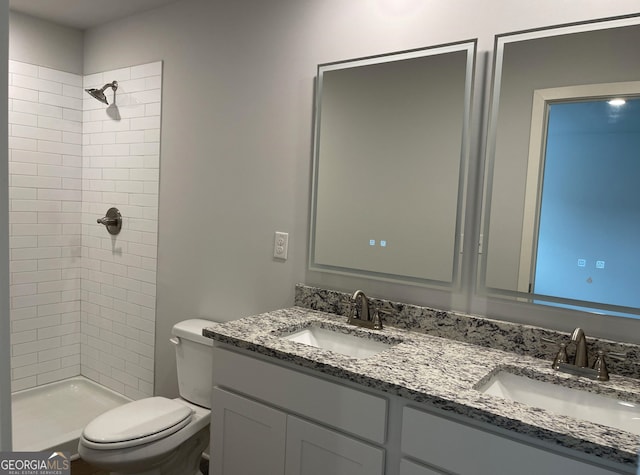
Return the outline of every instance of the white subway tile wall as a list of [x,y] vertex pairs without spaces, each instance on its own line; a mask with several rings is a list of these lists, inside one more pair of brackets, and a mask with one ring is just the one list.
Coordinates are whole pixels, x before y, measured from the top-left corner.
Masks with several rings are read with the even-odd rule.
[[[162,64],[158,62],[83,77],[33,65],[10,61],[10,177],[12,372],[12,390],[19,390],[81,374],[134,399],[152,395],[156,288],[157,232]],[[112,236],[95,221],[115,205],[123,214],[123,227],[120,235]],[[118,91],[106,90],[108,107],[84,93],[83,88],[100,87],[114,80],[118,81]]]
[[[82,173],[82,225],[81,334],[82,374],[133,399],[153,395],[156,287],[157,221],[160,139],[160,114],[162,63],[156,62],[91,75],[84,78],[83,88],[99,88],[115,80],[119,83],[115,94],[110,87],[105,90],[108,106],[85,94],[83,98]],[[123,226],[119,235],[112,237],[103,226],[96,224],[96,219],[102,217],[110,207],[118,207],[123,217]]]
[[81,374],[81,238],[82,140],[82,77],[16,61],[9,61],[9,181],[11,301],[12,390],[19,390]]

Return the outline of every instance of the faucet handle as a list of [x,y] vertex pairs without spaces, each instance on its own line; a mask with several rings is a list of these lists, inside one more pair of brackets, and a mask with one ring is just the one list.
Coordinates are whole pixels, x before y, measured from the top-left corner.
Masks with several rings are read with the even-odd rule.
[[559,343],[559,349],[552,363],[552,368],[556,370],[560,369],[560,363],[568,363],[568,357],[566,349],[567,345],[566,343]]
[[380,316],[380,311],[379,313],[378,309],[374,309],[372,319],[372,325],[373,329],[380,330],[383,328],[382,320]]
[[608,371],[605,359],[605,352],[602,350],[598,350],[597,358],[594,363],[593,368],[596,372],[596,379],[599,381],[609,381],[609,376]]
[[350,299],[349,304],[349,308],[347,316],[347,321],[350,322],[356,315],[356,303],[354,300]]
[[564,342],[559,343],[554,340],[545,337],[541,337],[541,341],[542,340],[549,343],[558,344],[559,348],[553,360],[551,367],[556,370],[560,369],[560,364],[563,363],[565,364],[568,363],[568,355],[566,349],[568,344]]

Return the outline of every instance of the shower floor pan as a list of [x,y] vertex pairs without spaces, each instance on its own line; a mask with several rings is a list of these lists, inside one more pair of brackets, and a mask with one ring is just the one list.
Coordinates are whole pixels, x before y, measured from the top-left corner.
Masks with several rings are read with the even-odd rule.
[[130,399],[92,381],[80,376],[17,392],[12,394],[13,451],[44,451],[53,450],[70,452],[72,456],[77,455],[77,444],[83,428],[96,416],[108,410],[131,401]]

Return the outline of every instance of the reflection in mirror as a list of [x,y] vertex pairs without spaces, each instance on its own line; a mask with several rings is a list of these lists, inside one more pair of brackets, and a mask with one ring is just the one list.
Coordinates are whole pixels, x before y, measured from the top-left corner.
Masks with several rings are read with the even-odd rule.
[[640,193],[637,186],[640,170],[637,152],[640,146],[640,64],[633,60],[640,37],[639,17],[629,17],[535,31],[497,36],[495,68],[487,150],[487,175],[483,216],[483,239],[479,279],[481,290],[490,295],[508,296],[535,302],[625,315],[638,313],[640,302],[637,291],[640,280],[637,271],[640,260],[637,239],[640,229]]
[[475,52],[475,40],[449,45],[322,65],[318,67],[316,106],[313,199],[309,269],[425,285],[452,286],[458,278],[458,249],[463,219],[461,208],[468,147],[468,131]]
[[[541,171],[528,179],[527,188],[543,183],[539,193],[539,205],[526,194],[525,209],[534,208],[534,213],[525,213],[525,227],[528,215],[538,218],[533,224],[537,228],[528,233],[523,226],[523,249],[526,236],[537,237],[535,251],[521,255],[521,275],[531,262],[529,279],[533,293],[631,307],[640,307],[640,275],[637,271],[640,264],[640,255],[637,251],[637,237],[640,233],[640,190],[636,181],[640,174],[638,155],[640,148],[640,99],[623,95],[627,93],[640,93],[640,83],[624,83],[626,90],[618,84],[589,87],[598,93],[576,99],[565,87],[555,91],[562,98],[546,104],[546,119],[537,122],[546,124],[545,150],[534,155],[542,158]],[[557,264],[572,256],[576,258],[575,263]]]

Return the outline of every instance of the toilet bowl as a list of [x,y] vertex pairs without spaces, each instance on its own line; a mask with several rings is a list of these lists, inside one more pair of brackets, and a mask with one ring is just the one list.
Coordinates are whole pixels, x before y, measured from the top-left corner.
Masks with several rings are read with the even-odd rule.
[[201,475],[199,465],[202,453],[207,449],[209,442],[209,433],[212,381],[211,340],[202,336],[202,328],[211,325],[210,320],[192,319],[175,324],[171,341],[175,346],[180,398],[151,397],[128,403],[106,412],[92,420],[84,429],[80,438],[78,450],[80,457],[88,463],[103,470],[107,470],[113,475],[124,474],[147,475]]

